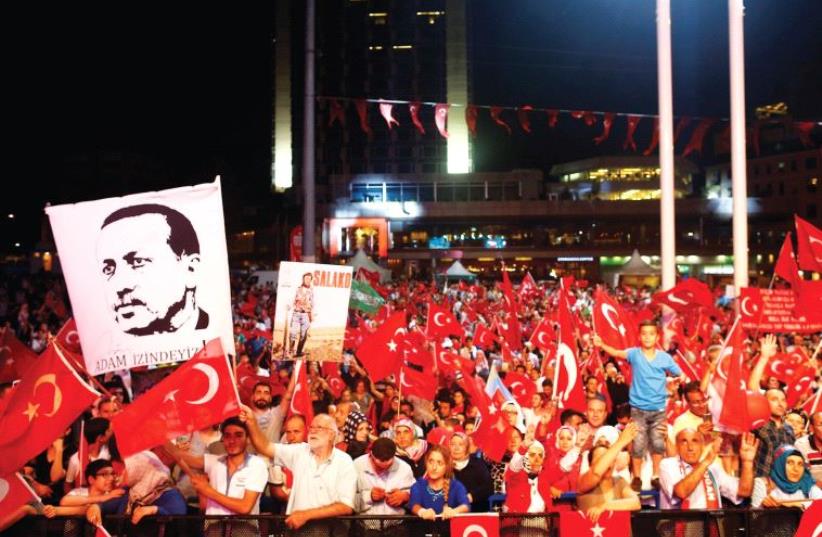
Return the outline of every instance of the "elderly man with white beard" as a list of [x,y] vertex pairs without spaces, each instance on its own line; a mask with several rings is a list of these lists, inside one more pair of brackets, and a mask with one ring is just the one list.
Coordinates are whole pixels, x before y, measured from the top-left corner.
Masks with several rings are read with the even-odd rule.
[[335,419],[326,414],[319,414],[314,417],[308,429],[308,443],[288,444],[269,442],[257,425],[250,408],[244,406],[239,419],[248,423],[253,444],[258,454],[271,458],[274,464],[286,467],[293,473],[294,480],[286,511],[286,524],[294,535],[348,535],[348,525],[334,518],[353,514],[356,494],[357,473],[353,462],[349,455],[333,446],[338,432]]

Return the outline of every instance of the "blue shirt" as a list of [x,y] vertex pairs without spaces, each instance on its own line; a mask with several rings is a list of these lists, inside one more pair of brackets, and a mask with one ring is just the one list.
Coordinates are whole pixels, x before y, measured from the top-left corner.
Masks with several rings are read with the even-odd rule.
[[668,396],[666,388],[666,372],[678,376],[683,373],[668,353],[657,350],[653,360],[648,360],[640,348],[634,347],[627,350],[627,360],[632,368],[632,380],[629,395],[630,406],[646,411],[659,411],[665,409]]
[[[410,493],[410,498],[408,506],[410,511],[416,505],[428,509],[434,509],[435,513],[441,514],[445,505],[444,496],[444,489],[435,494],[431,493],[428,488],[428,481],[424,478],[419,478],[412,487]],[[451,478],[448,499],[448,507],[455,508],[464,505],[470,507],[470,503],[467,491],[464,485],[456,479]]]

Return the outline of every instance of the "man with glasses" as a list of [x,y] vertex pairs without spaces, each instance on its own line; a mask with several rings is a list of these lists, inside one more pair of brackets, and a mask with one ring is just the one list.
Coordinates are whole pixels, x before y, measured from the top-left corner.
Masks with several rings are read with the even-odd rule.
[[248,424],[253,445],[259,454],[269,457],[275,464],[283,466],[291,471],[294,477],[293,484],[286,511],[286,524],[294,535],[348,535],[348,525],[334,518],[352,514],[355,504],[357,473],[352,460],[348,454],[333,447],[338,432],[335,420],[327,414],[317,414],[308,426],[308,443],[286,444],[269,442],[257,426],[250,408],[243,406],[240,418]]
[[710,412],[708,406],[708,399],[701,389],[700,383],[695,380],[684,385],[683,390],[684,395],[688,408],[688,410],[676,418],[670,430],[668,449],[668,456],[675,456],[678,451],[675,439],[679,432],[686,429],[691,429],[696,431],[701,434],[706,445],[711,443],[713,439],[712,436],[713,424]]

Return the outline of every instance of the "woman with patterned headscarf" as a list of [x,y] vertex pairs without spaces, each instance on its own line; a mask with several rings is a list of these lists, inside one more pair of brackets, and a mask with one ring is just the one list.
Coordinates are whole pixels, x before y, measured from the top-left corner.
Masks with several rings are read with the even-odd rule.
[[751,501],[753,507],[767,507],[800,506],[808,500],[822,499],[822,491],[815,483],[811,475],[804,457],[801,452],[792,445],[783,445],[776,450],[769,478],[755,478]]
[[342,430],[344,438],[343,445],[338,447],[347,452],[353,460],[366,453],[370,442],[370,438],[371,426],[366,416],[360,412],[356,411],[351,411],[347,417]]
[[554,445],[548,449],[546,464],[548,469],[552,492],[552,497],[557,498],[562,492],[575,492],[577,487],[581,464],[580,450],[575,448],[577,435],[574,428],[566,425],[559,428],[554,435]]
[[397,452],[396,456],[408,463],[411,467],[415,477],[420,477],[424,472],[423,458],[428,448],[428,443],[424,440],[417,437],[417,430],[415,425],[409,418],[402,418],[393,424],[394,440],[397,447]]

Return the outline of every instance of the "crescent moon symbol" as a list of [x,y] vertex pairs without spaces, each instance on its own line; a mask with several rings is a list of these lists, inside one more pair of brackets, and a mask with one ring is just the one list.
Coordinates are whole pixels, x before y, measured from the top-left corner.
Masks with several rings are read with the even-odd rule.
[[0,502],[2,502],[5,498],[8,493],[10,487],[8,481],[4,479],[0,478]]
[[61,406],[62,400],[62,393],[59,387],[56,383],[56,374],[47,374],[39,377],[36,382],[33,389],[33,395],[37,393],[37,388],[42,384],[50,384],[54,386],[53,407],[50,413],[44,413],[45,418],[54,416]]
[[812,249],[816,262],[822,262],[822,256],[817,254],[817,247],[814,246],[814,242],[815,243],[822,245],[822,240],[815,237],[809,236],[809,245]]
[[819,537],[821,534],[822,536],[822,525],[819,525],[814,532],[811,537]]
[[611,326],[615,330],[619,331],[620,335],[624,336],[626,331],[625,326],[621,323],[617,326],[616,322],[609,313],[610,311],[618,321],[618,313],[612,305],[606,303],[601,305],[601,311],[606,320]]
[[466,527],[462,533],[462,537],[469,537],[475,533],[479,534],[483,537],[488,537],[487,531],[481,525],[475,524],[471,524]]
[[451,366],[452,364],[451,360],[445,358],[445,354],[446,355],[450,353],[447,351],[440,351],[439,355],[440,361],[441,361],[446,365]]
[[524,393],[528,390],[526,389],[521,381],[518,380],[513,382],[510,385],[511,390],[514,391],[517,390],[519,393],[520,389],[516,387],[519,386],[523,386],[522,390],[521,390]]
[[752,317],[758,309],[756,305],[751,309],[754,311],[749,311],[746,306],[747,301],[752,297],[747,296],[742,299],[740,305],[740,309],[744,316]]
[[723,364],[723,360],[734,352],[734,348],[730,346],[726,346],[726,347],[723,351],[718,359],[717,368],[717,373],[720,377],[722,379],[727,381],[727,375],[725,371],[722,366]]
[[75,330],[71,330],[73,331],[68,332],[65,337],[66,342],[70,344],[75,344],[80,342],[79,339],[79,335],[77,331]]
[[566,371],[568,378],[567,384],[564,393],[563,391],[562,401],[567,401],[573,388],[576,383],[577,375],[577,369],[574,364],[575,359],[574,355],[569,346],[565,343],[560,343],[558,350],[558,356],[562,361],[562,366]]
[[405,377],[404,370],[401,370],[400,375],[400,382],[402,386],[411,387],[411,385],[405,382]]
[[543,338],[546,336],[546,332],[542,331],[538,332],[537,341],[543,348],[548,348],[548,343],[545,342]]
[[436,312],[433,317],[433,321],[435,325],[441,327],[445,326],[445,324],[438,321],[438,316],[445,315],[441,312]]
[[211,400],[217,392],[219,385],[219,379],[216,370],[210,365],[200,363],[193,366],[193,369],[197,369],[205,374],[209,383],[208,388],[204,396],[199,399],[191,401],[190,400],[184,401],[187,403],[197,405],[203,404]]
[[671,292],[668,296],[668,301],[683,305],[687,305],[689,303],[688,302],[682,299],[681,299]]

